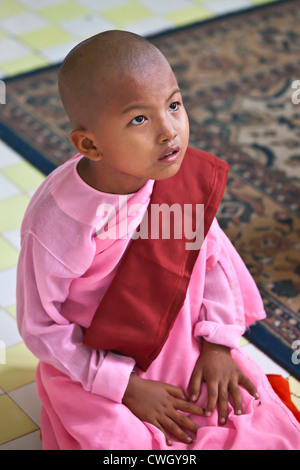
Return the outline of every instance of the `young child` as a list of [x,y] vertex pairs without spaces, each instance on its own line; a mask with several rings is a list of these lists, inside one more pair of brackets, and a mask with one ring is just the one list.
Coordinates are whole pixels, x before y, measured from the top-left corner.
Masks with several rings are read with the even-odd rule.
[[[32,198],[22,223],[17,285],[17,314],[19,329],[28,348],[40,359],[36,381],[42,405],[41,425],[43,448],[48,449],[130,450],[187,449],[300,449],[300,425],[272,390],[263,372],[240,348],[240,338],[247,325],[266,316],[259,293],[247,269],[216,221],[215,216],[225,186],[228,170],[228,165],[210,154],[188,148],[189,124],[176,79],[165,57],[147,40],[128,32],[107,31],[82,42],[69,53],[61,67],[59,77],[60,95],[73,129],[69,137],[79,153],[49,175]],[[168,204],[204,204],[204,241],[199,249],[188,249],[183,237],[138,237],[143,218],[156,203]]]

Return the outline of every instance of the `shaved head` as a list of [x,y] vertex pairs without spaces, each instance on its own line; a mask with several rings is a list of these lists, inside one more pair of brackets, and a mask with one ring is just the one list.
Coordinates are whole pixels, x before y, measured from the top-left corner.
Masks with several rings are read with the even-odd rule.
[[110,90],[120,82],[125,77],[137,75],[141,78],[153,64],[159,64],[170,67],[165,57],[155,46],[145,39],[133,33],[114,30],[100,33],[80,43],[66,56],[59,73],[59,90],[62,102],[73,128],[88,129],[109,103],[111,96]]

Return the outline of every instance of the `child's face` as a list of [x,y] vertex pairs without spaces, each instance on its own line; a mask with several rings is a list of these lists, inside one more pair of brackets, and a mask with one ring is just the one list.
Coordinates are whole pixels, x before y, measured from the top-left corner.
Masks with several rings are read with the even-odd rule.
[[109,192],[122,193],[134,192],[141,188],[148,179],[160,180],[173,176],[179,169],[188,144],[189,134],[189,127],[188,120],[176,79],[167,62],[154,65],[149,65],[146,70],[122,77],[108,88],[104,108],[101,102],[94,105],[100,107],[99,118],[95,123],[92,130],[94,144],[103,157],[97,164],[99,177],[103,182],[109,182],[109,186],[104,184],[105,189],[109,188]]

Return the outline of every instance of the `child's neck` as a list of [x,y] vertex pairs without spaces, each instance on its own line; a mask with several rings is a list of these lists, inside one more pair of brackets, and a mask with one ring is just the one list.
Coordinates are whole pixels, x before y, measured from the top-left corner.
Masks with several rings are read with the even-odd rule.
[[131,194],[136,192],[143,187],[147,180],[145,179],[141,179],[138,181],[134,178],[127,178],[126,184],[118,178],[114,178],[113,175],[108,176],[101,166],[99,163],[101,162],[95,162],[84,156],[79,162],[77,166],[77,171],[81,179],[87,184],[93,188],[101,192],[115,194]]

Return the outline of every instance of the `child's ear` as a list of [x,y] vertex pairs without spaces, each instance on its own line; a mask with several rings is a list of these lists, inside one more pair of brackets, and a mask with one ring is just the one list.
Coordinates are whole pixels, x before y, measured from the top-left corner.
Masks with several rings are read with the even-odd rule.
[[73,129],[70,134],[70,140],[73,145],[77,150],[78,152],[94,161],[101,160],[102,156],[98,149],[95,145],[92,136],[87,132],[81,129]]

